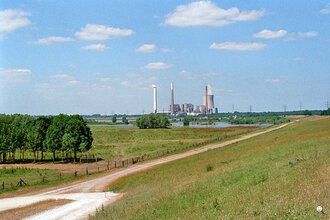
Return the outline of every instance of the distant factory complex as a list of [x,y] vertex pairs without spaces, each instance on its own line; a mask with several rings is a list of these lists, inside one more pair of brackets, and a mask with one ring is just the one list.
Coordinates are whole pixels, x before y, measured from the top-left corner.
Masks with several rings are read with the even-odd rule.
[[[218,109],[215,107],[214,102],[214,95],[212,94],[210,86],[206,86],[205,89],[205,93],[202,97],[203,100],[202,105],[194,105],[190,103],[176,104],[174,104],[174,87],[172,82],[171,85],[171,101],[169,107],[168,112],[162,112],[172,115],[178,115],[183,114],[192,115],[207,114],[218,113]],[[157,89],[156,85],[152,85],[153,89],[154,97],[154,108],[153,112],[158,114],[157,107]]]

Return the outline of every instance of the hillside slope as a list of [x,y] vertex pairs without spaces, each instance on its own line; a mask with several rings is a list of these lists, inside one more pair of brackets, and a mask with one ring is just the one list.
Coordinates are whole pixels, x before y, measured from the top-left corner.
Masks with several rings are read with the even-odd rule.
[[213,150],[166,164],[155,167],[149,170],[125,177],[117,181],[110,186],[110,190],[125,193],[122,198],[96,214],[95,219],[225,219],[248,219],[259,218],[264,219],[317,218],[322,215],[315,211],[316,205],[322,205],[326,210],[329,205],[329,197],[328,190],[330,186],[329,174],[330,118],[310,117],[279,130],[243,141],[223,148]]

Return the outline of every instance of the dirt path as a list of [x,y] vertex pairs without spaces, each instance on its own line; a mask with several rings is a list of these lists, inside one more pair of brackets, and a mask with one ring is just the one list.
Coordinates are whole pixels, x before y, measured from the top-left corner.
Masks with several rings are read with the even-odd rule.
[[150,168],[157,165],[162,164],[197,154],[213,149],[219,148],[244,140],[260,135],[282,128],[289,124],[284,124],[280,126],[275,127],[259,132],[242,136],[242,137],[216,144],[211,144],[179,154],[177,154],[139,164],[136,164],[94,179],[63,187],[53,190],[46,191],[35,195],[10,198],[0,199],[0,212],[8,210],[22,207],[50,199],[66,199],[73,200],[73,202],[60,207],[43,212],[28,218],[29,219],[85,219],[98,208],[99,208],[104,204],[116,199],[121,195],[110,192],[103,192],[104,189],[112,182],[126,175],[127,175]]

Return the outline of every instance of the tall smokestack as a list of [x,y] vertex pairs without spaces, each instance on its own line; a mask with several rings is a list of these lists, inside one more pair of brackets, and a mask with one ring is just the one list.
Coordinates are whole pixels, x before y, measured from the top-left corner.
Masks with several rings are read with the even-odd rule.
[[208,97],[207,84],[205,88],[206,88],[205,99],[206,97],[206,103],[205,101],[206,105],[206,113],[208,113]]
[[156,113],[157,113],[157,89],[156,85],[152,85],[154,96],[154,101],[153,112]]
[[173,82],[171,82],[171,114],[174,115],[174,91]]

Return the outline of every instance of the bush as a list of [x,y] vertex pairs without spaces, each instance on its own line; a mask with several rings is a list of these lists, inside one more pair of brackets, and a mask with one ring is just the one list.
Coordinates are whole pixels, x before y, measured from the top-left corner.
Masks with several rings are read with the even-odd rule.
[[207,172],[212,171],[214,169],[213,165],[208,164],[206,167]]

